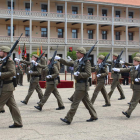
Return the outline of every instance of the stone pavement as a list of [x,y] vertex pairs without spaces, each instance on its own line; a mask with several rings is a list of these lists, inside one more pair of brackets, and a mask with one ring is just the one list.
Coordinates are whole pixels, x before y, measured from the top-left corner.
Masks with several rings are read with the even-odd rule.
[[[139,104],[133,112],[131,118],[126,118],[121,112],[126,110],[128,107],[127,103],[130,101],[132,94],[132,90],[127,86],[123,86],[124,91],[126,99],[121,101],[117,100],[119,98],[119,94],[117,88],[111,98],[111,107],[103,108],[102,105],[104,105],[104,101],[103,97],[100,92],[98,96],[94,106],[99,118],[96,122],[86,122],[86,118],[87,119],[91,118],[89,114],[82,103],[80,104],[76,114],[71,125],[67,125],[60,121],[60,118],[64,118],[70,107],[71,103],[67,98],[71,96],[74,92],[74,88],[72,89],[58,89],[64,102],[66,109],[64,110],[56,111],[57,105],[56,99],[52,94],[44,106],[41,112],[35,109],[34,107],[39,100],[36,91],[33,94],[29,101],[28,105],[23,105],[20,101],[24,99],[27,94],[29,83],[26,82],[26,76],[24,76],[24,87],[18,86],[14,92],[15,98],[22,115],[23,123],[24,127],[19,129],[10,129],[7,127],[13,123],[8,107],[5,107],[6,113],[0,115],[1,120],[0,131],[0,140],[36,140],[34,139],[43,140],[133,140],[139,140],[140,134],[140,119]],[[95,86],[93,85],[90,89],[89,94],[91,98]],[[109,93],[110,85],[106,86]],[[64,75],[61,75],[61,79],[64,79]],[[68,75],[67,78],[70,79],[70,75]],[[45,90],[43,88],[43,93]]]

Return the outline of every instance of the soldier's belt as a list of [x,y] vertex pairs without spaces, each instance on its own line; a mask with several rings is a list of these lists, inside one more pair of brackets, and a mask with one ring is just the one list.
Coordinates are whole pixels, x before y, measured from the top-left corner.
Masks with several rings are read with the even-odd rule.
[[8,84],[14,82],[11,80],[9,81],[3,81],[3,84]]
[[140,83],[134,82],[135,85],[140,85]]
[[76,80],[76,83],[86,83],[88,81],[86,79],[82,79],[80,80]]
[[35,76],[37,75],[33,76],[31,77],[41,77],[39,76]]
[[54,81],[54,80],[58,80],[58,78],[54,78],[56,79],[48,79],[47,82]]

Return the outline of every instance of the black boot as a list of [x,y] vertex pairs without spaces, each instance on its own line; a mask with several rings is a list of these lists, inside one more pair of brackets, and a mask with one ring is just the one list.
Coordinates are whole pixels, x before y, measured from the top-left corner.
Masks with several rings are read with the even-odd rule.
[[42,111],[42,107],[38,106],[33,106],[40,111]]
[[68,124],[72,124],[66,119],[60,118],[60,120]]
[[22,128],[24,126],[22,125],[18,125],[12,124],[14,125],[9,126],[9,128]]
[[61,110],[66,108],[64,107],[63,105],[62,107],[56,108],[56,110]]
[[110,104],[107,104],[103,105],[103,107],[107,107],[112,105]]
[[118,100],[122,100],[126,98],[125,97],[122,97],[118,98]]
[[24,101],[22,101],[20,102],[27,105],[28,104]]
[[85,121],[90,122],[91,122],[95,120],[98,120],[98,118],[95,119],[91,118]]
[[126,112],[122,112],[123,114],[124,115],[128,118],[130,118],[130,114],[129,116]]

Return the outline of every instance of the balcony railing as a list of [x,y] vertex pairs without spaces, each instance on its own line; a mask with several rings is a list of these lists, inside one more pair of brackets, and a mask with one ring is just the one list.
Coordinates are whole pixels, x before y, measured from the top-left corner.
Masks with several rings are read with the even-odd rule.
[[[25,36],[23,36],[20,38],[20,42],[25,43],[29,43],[30,42],[30,38]],[[20,36],[13,36],[13,41],[16,41],[19,37]]]
[[82,15],[78,14],[72,14],[68,13],[67,15],[67,19],[72,20],[81,20],[82,19]]
[[9,36],[0,36],[0,42],[9,42],[10,44],[11,40],[11,37]]
[[117,45],[122,46],[126,45],[126,41],[122,40],[116,40],[113,42],[115,43],[113,44],[119,46]]
[[139,46],[140,43],[137,41],[128,41],[128,45],[134,45]]
[[75,38],[69,38],[71,39],[67,39],[67,44],[81,44],[81,39]]
[[48,38],[46,37],[32,37],[32,43],[48,43]]
[[65,44],[65,39],[63,38],[50,38],[50,43],[53,44]]
[[95,44],[96,40],[92,39],[83,39],[83,44],[88,45]]
[[104,16],[99,16],[98,19],[100,21],[108,22],[112,22],[112,17]]
[[111,40],[107,40],[103,39],[104,40],[99,40],[98,44],[107,45],[111,45],[112,43],[112,41]]

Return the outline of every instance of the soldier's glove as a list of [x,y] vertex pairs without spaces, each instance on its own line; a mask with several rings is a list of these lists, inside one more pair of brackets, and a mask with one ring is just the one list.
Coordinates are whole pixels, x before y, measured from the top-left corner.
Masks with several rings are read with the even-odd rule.
[[16,74],[19,75],[19,73]]
[[135,78],[135,82],[140,82],[140,78]]
[[17,62],[20,62],[20,59],[17,58],[13,59]]
[[1,73],[0,71],[0,75],[1,77]]
[[34,72],[31,70],[27,72],[30,74]]
[[76,71],[78,72],[74,72],[74,76],[79,76],[80,72]]
[[102,74],[98,74],[97,77],[99,78],[101,75]]
[[34,63],[37,62],[33,60],[30,62]]
[[70,56],[69,55],[68,58],[71,62],[72,60]]
[[39,63],[35,62],[35,66],[39,65],[37,64]]
[[48,79],[52,78],[51,74],[50,76],[49,74],[47,77],[46,75],[47,79]]
[[57,60],[60,60],[61,57],[57,56],[55,56],[56,61]]
[[112,68],[113,71],[116,72],[120,72],[120,69],[116,68]]

